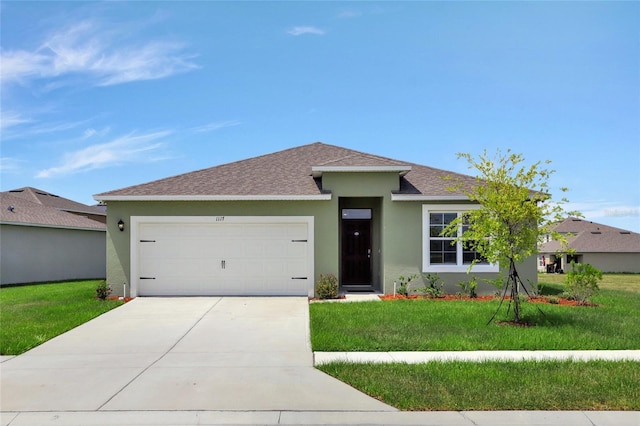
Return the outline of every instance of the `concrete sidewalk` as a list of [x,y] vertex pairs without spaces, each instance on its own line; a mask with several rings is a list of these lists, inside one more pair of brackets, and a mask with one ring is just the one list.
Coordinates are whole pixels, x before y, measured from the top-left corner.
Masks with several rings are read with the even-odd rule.
[[0,426],[39,426],[43,425],[70,426],[90,426],[107,425],[111,426],[224,425],[408,425],[439,426],[522,426],[529,425],[562,426],[637,426],[640,422],[640,412],[551,411],[437,412],[394,412],[360,411],[354,412],[334,411],[198,411],[114,411],[0,413]]

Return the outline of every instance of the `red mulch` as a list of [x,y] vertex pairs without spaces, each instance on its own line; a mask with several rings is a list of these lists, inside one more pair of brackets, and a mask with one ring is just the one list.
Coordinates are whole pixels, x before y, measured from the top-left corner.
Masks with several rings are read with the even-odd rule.
[[[478,296],[474,298],[471,298],[467,296],[461,296],[448,294],[440,297],[433,297],[422,295],[412,295],[406,296],[397,294],[395,295],[379,295],[380,299],[385,300],[425,299],[436,300],[445,300],[449,301],[454,300],[477,301],[490,301],[496,299],[500,299],[500,297],[492,296]],[[558,302],[555,304],[566,306],[597,306],[596,304],[590,303],[579,305],[577,301],[563,298],[557,298]],[[548,298],[543,296],[537,296],[529,298],[529,302],[545,304],[551,304]],[[509,300],[509,296],[504,299]]]
[[125,302],[125,303],[130,301],[134,298],[130,297],[127,297],[121,298],[118,296],[110,296],[109,295],[108,300],[121,300]]

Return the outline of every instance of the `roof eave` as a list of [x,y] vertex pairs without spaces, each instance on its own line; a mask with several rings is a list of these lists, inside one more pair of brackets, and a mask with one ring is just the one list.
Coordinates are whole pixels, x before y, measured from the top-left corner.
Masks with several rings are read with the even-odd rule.
[[412,194],[397,194],[391,193],[391,201],[469,201],[468,197],[464,195],[450,195],[442,196],[434,195]]
[[0,225],[22,226],[29,227],[33,227],[50,228],[59,229],[76,230],[89,231],[106,232],[106,226],[101,228],[75,226],[63,225],[47,224],[24,222],[0,221]]
[[399,165],[397,166],[312,166],[312,175],[315,179],[321,177],[324,172],[353,172],[357,173],[370,172],[397,172],[400,176],[404,176],[412,169],[411,166],[405,165]]
[[92,197],[97,201],[190,201],[323,201],[332,199],[332,193],[325,194],[293,195],[234,195],[103,195],[97,194]]

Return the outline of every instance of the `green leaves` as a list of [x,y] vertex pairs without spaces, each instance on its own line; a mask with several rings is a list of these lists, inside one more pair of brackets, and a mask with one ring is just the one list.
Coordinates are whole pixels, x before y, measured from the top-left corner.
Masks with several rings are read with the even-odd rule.
[[[473,242],[478,252],[490,262],[502,262],[506,265],[510,260],[521,262],[537,252],[537,244],[544,234],[550,234],[566,246],[566,237],[553,232],[552,228],[555,223],[565,218],[568,213],[564,211],[563,206],[567,201],[551,202],[551,195],[549,191],[549,181],[555,170],[544,168],[541,161],[526,166],[522,155],[508,150],[504,154],[500,149],[491,157],[486,150],[476,159],[468,153],[458,153],[456,157],[467,160],[469,168],[478,171],[475,187],[466,187],[459,181],[451,186],[453,191],[462,191],[469,199],[482,205],[483,209],[470,211],[464,217],[460,216],[443,231],[443,236],[455,238],[455,242]],[[457,232],[464,225],[465,233]],[[550,164],[550,160],[545,160],[544,165]],[[578,212],[569,212],[579,216]]]

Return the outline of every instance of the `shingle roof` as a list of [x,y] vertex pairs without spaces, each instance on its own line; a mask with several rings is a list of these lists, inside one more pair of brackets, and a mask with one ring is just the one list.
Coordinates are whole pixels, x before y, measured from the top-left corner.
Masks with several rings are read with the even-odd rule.
[[7,224],[14,224],[57,227],[70,228],[76,228],[96,230],[105,230],[106,226],[102,223],[85,217],[59,210],[59,209],[28,200],[24,197],[14,195],[8,192],[0,192],[0,223]]
[[[555,230],[564,234],[573,234],[567,237],[568,245],[578,253],[602,253],[604,252],[615,253],[631,252],[636,253],[640,253],[640,234],[622,229],[577,218],[567,218],[555,227]],[[559,241],[550,241],[540,246],[540,253],[552,253],[561,249]]]
[[4,192],[9,194],[29,201],[60,210],[78,213],[86,213],[94,215],[99,215],[106,216],[106,212],[103,210],[94,206],[87,205],[32,187],[24,187]]
[[398,194],[408,194],[446,197],[453,195],[447,188],[452,183],[442,180],[443,176],[448,175],[471,184],[475,184],[475,178],[413,163],[401,161],[322,143],[314,143],[248,159],[230,163],[95,195],[94,198],[98,200],[138,197],[182,196],[313,196],[325,194],[318,179],[314,179],[312,169],[333,167],[352,168],[377,168],[391,171],[395,170],[407,174],[399,177],[400,182]]

